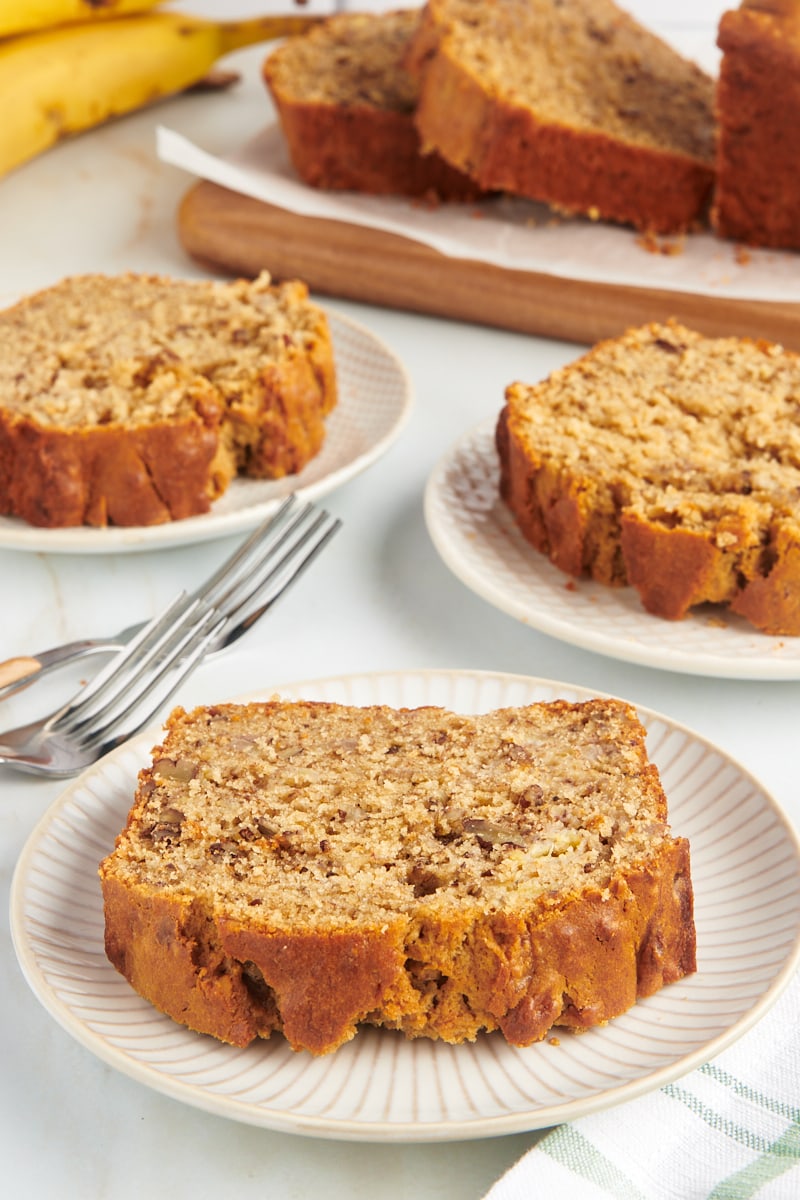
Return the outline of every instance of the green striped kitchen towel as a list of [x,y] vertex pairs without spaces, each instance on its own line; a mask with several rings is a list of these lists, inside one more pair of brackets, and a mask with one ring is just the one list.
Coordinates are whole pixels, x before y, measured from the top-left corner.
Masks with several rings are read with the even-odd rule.
[[545,1136],[495,1184],[484,1200],[721,1200],[800,1200],[800,974],[796,974],[773,1008],[737,1042],[702,1067],[648,1095],[558,1127]]

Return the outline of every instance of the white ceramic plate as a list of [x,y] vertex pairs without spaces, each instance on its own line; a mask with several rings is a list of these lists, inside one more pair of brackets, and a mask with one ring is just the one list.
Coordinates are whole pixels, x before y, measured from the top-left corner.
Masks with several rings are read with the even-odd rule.
[[339,386],[339,404],[326,420],[326,440],[320,453],[298,474],[274,481],[235,479],[208,514],[154,526],[92,528],[84,527],[49,529],[34,527],[16,518],[0,517],[0,547],[39,552],[89,554],[149,550],[200,542],[249,530],[265,520],[291,491],[308,500],[317,500],[370,466],[387,450],[403,428],[412,407],[411,383],[400,360],[368,328],[328,310]]
[[773,637],[758,632],[741,617],[717,606],[705,606],[676,623],[647,614],[633,588],[612,588],[586,580],[573,580],[555,567],[523,538],[498,492],[499,470],[494,443],[494,418],[465,434],[438,463],[427,484],[424,511],[429,533],[443,561],[462,582],[488,602],[526,624],[562,641],[618,659],[683,673],[744,679],[800,679],[800,637]]
[[[661,715],[641,712],[649,732],[649,751],[661,769],[675,832],[690,838],[698,936],[698,972],[645,1000],[607,1026],[524,1049],[512,1048],[496,1033],[462,1046],[407,1040],[390,1031],[367,1029],[333,1054],[322,1058],[292,1052],[279,1036],[240,1051],[180,1027],[137,996],[108,963],[103,950],[103,922],[97,866],[125,822],[138,771],[158,736],[152,731],[109,756],[71,785],[45,816],[22,853],[12,886],[11,923],[15,950],[30,986],[52,1016],[94,1054],[145,1085],[213,1113],[276,1130],[363,1141],[435,1141],[491,1136],[547,1126],[635,1096],[675,1078],[707,1060],[741,1035],[776,999],[800,956],[800,848],[787,820],[762,788],[723,753]],[[469,713],[539,700],[588,698],[585,689],[518,676],[477,673],[423,671],[353,676],[282,686],[282,695],[361,704],[438,705]]]

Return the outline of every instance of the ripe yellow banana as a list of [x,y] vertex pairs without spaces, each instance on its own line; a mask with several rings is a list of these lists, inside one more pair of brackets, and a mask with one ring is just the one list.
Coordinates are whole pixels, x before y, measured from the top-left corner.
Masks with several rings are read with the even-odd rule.
[[304,31],[320,17],[278,16],[227,22],[213,22],[175,13],[155,13],[62,27],[0,41],[0,176],[64,138],[199,82],[219,58],[236,48]]
[[165,0],[0,0],[0,38],[6,36],[76,21],[102,19],[152,9]]

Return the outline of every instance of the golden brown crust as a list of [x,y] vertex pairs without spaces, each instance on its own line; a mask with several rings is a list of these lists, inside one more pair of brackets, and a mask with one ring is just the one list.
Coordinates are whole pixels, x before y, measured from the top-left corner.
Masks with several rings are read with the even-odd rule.
[[402,195],[450,201],[470,201],[481,197],[481,187],[435,153],[422,154],[418,133],[411,115],[354,106],[349,107],[296,102],[283,98],[276,90],[273,94],[292,162],[298,174],[309,186],[329,190],[347,190],[376,195]]
[[797,356],[769,343],[735,339],[707,339],[674,324],[648,326],[600,344],[582,358],[535,387],[510,385],[496,428],[501,494],[526,539],[564,572],[612,585],[631,584],[650,613],[674,621],[702,603],[725,604],[766,634],[800,636],[800,461],[795,450],[800,443],[795,397],[800,379]]
[[[657,234],[686,230],[702,216],[714,181],[711,154],[711,84],[698,69],[684,62],[679,68],[684,77],[679,120],[708,133],[708,152],[688,152],[677,145],[644,144],[608,128],[572,124],[568,110],[558,119],[538,114],[535,99],[528,102],[521,90],[506,88],[483,70],[484,62],[470,63],[463,53],[464,34],[458,41],[452,33],[459,26],[461,1],[434,0],[426,6],[405,62],[419,81],[420,93],[415,119],[425,150],[436,149],[455,166],[469,174],[484,189],[502,190],[546,202],[561,210],[626,223]],[[486,54],[514,56],[515,37],[531,37],[521,24],[529,17],[526,0],[504,0],[475,18],[474,40],[479,44],[485,20],[489,32],[494,22],[508,23],[508,37]],[[611,5],[601,5],[601,20],[610,24],[600,40],[616,36],[616,29],[632,29],[635,24]],[[647,71],[647,34],[639,29],[642,44],[637,54],[627,54],[628,72]],[[604,72],[619,69],[604,65],[595,73],[595,86]],[[575,80],[586,70],[585,64],[576,63]],[[663,84],[663,103],[668,103],[669,89]],[[679,96],[682,86],[676,79],[673,91]],[[664,74],[678,67],[676,57]],[[558,10],[546,15],[557,22]],[[494,75],[503,78],[497,62]]]
[[71,432],[43,428],[34,421],[16,417],[0,408],[0,512],[12,514],[38,527],[128,525],[154,525],[209,511],[211,501],[223,492],[233,474],[219,454],[220,405],[205,403],[194,418],[129,431],[107,426]]
[[182,904],[103,875],[107,955],[141,996],[180,1023],[240,1047],[279,1029],[294,1049],[326,1054],[354,1037],[359,1024],[373,1024],[455,1043],[474,1039],[479,1032],[500,1029],[508,1042],[522,1047],[542,1040],[553,1026],[586,1029],[623,1014],[636,1000],[696,970],[688,844],[678,838],[637,869],[619,872],[608,889],[558,901],[526,916],[497,913],[476,923],[428,920],[419,926],[405,920],[386,930],[332,933],[270,931],[199,913],[189,900]]
[[293,280],[274,287],[267,276],[224,284],[177,281],[155,275],[77,276],[27,298],[0,316],[0,511],[46,527],[156,524],[205,513],[237,473],[270,478],[298,472],[320,450],[325,434],[324,419],[337,402],[337,388],[331,336],[324,312],[310,302],[305,284]]
[[136,800],[115,852],[101,864],[108,958],[139,993],[180,1023],[238,1045],[280,1030],[294,1048],[327,1054],[368,1023],[456,1044],[497,1028],[517,1046],[541,1040],[554,1024],[584,1029],[622,1014],[638,998],[696,969],[688,844],[669,835],[665,795],[655,766],[647,761],[643,730],[630,706],[614,701],[532,706],[469,719],[437,709],[403,710],[276,702],[174,712],[168,735],[141,776]]
[[612,585],[623,584],[627,578],[618,545],[617,516],[611,511],[588,475],[572,473],[561,465],[543,458],[528,441],[509,432],[510,406],[506,405],[499,415],[495,436],[500,466],[499,490],[525,537],[564,572],[577,577],[585,573],[600,582]]
[[294,934],[248,929],[239,923],[223,919],[218,923],[221,943],[233,960],[253,964],[275,1001],[283,1034],[294,1049],[307,1049],[316,1054],[326,1053],[354,1036],[358,1025],[383,1006],[389,992],[403,974],[403,948],[400,930],[319,933],[299,931]]
[[800,249],[800,189],[797,166],[800,155],[800,5],[794,0],[759,0],[723,14],[717,39],[722,55],[715,104],[718,127],[716,171],[717,177],[711,220],[718,234],[754,245]]
[[628,582],[638,591],[643,604],[648,611],[669,619],[681,619],[691,607],[703,602],[731,600],[736,593],[736,583],[730,579],[730,558],[701,531],[663,528],[634,513],[622,513],[620,519],[620,542]]
[[[349,190],[378,195],[402,195],[450,201],[473,200],[482,190],[467,176],[454,168],[435,152],[423,155],[413,117],[413,85],[410,79],[391,78],[405,73],[399,58],[416,18],[412,11],[393,13],[342,13],[326,20],[299,39],[290,39],[270,54],[263,67],[263,76],[277,110],[292,162],[299,176],[312,187],[334,190]],[[325,79],[341,74],[343,57],[347,62],[347,81],[337,87],[332,77],[329,82],[330,94],[325,94]],[[374,60],[377,50],[383,63],[384,81]],[[358,65],[363,59],[363,79],[358,78]]]
[[105,948],[110,961],[141,995],[185,1025],[237,1046],[246,1046],[258,1035],[266,1036],[279,1025],[276,1009],[250,987],[241,962],[232,961],[220,945],[210,917],[199,903],[137,891],[110,877],[103,880],[103,894],[106,917]]
[[744,584],[731,601],[731,609],[740,614],[757,627],[767,632],[784,632],[800,636],[800,542],[795,531],[781,527],[770,550],[771,561],[768,570],[756,573]]
[[692,932],[692,895],[687,842],[679,841],[655,861],[638,871],[620,874],[604,894],[590,893],[545,916],[530,933],[531,952],[530,985],[520,1000],[498,1019],[506,1039],[523,1046],[542,1039],[553,1025],[584,1029],[606,1022],[630,1008],[638,997],[647,996],[696,969],[694,938]]

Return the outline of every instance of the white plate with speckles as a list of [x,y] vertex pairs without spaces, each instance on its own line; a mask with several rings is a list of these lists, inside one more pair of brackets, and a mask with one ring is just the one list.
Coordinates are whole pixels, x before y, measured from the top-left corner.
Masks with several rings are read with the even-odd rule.
[[[690,839],[698,945],[698,972],[642,1001],[607,1026],[522,1049],[507,1045],[499,1034],[483,1035],[473,1044],[450,1046],[369,1028],[333,1054],[320,1058],[291,1051],[279,1035],[241,1051],[180,1027],[137,996],[104,957],[102,907],[97,867],[125,822],[137,775],[159,733],[153,730],[111,754],[70,785],[36,828],[21,856],[11,888],[11,928],[17,956],[31,989],[57,1022],[98,1057],[146,1086],[207,1111],[273,1130],[357,1141],[430,1142],[493,1136],[549,1126],[634,1097],[674,1079],[713,1057],[747,1030],[774,1002],[800,959],[800,847],[787,819],[758,783],[718,749],[661,715],[639,710],[647,729],[650,755],[659,767],[669,800],[673,831]],[[468,713],[542,700],[590,698],[586,689],[519,676],[473,672],[404,672],[349,676],[282,686],[281,695],[356,704],[437,705]]]
[[492,419],[469,431],[443,456],[432,473],[426,490],[425,513],[429,533],[440,557],[461,582],[497,608],[540,631],[565,642],[621,660],[677,672],[742,679],[800,680],[800,637],[773,637],[759,632],[744,619],[718,606],[702,606],[677,623],[647,614],[633,588],[612,588],[586,579],[574,580],[562,573],[524,539],[499,494],[499,471]]
[[318,500],[369,467],[389,449],[404,427],[414,402],[411,383],[403,364],[377,336],[358,323],[326,309],[332,335],[339,393],[338,404],[326,420],[326,438],[321,450],[300,473],[276,480],[235,479],[207,514],[154,526],[39,528],[12,517],[0,516],[0,547],[33,552],[96,554],[143,551],[190,544],[248,531],[267,519],[292,491],[305,500]]

